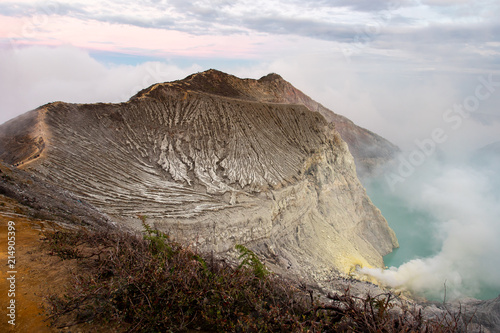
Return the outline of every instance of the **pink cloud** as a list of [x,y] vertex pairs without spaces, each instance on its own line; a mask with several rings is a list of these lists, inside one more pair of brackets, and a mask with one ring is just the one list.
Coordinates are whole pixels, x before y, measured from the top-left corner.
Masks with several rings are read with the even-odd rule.
[[5,40],[13,46],[28,45],[46,45],[51,46],[70,45],[86,49],[136,54],[160,56],[169,56],[220,57],[246,59],[259,58],[266,49],[276,49],[280,43],[277,37],[263,34],[233,35],[208,35],[200,36],[178,31],[142,27],[120,24],[113,24],[96,21],[85,21],[68,17],[59,17],[55,16],[20,18],[0,16],[2,23],[0,30],[0,38]]

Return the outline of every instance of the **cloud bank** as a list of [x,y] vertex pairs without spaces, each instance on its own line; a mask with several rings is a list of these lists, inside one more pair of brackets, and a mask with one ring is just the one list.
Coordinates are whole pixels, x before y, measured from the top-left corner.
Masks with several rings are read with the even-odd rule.
[[56,101],[79,103],[112,102],[124,102],[140,90],[155,83],[180,79],[201,69],[196,63],[183,68],[162,62],[148,62],[133,66],[123,65],[107,66],[90,57],[88,53],[76,48],[67,46],[58,48],[40,47],[22,48],[14,51],[10,50],[0,50],[0,71],[2,75],[0,79],[0,96],[1,104],[0,123],[44,104]]

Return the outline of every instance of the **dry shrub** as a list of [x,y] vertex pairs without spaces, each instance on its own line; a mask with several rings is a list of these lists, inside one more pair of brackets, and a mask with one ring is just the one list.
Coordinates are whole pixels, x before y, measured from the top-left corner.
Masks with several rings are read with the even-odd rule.
[[69,260],[78,260],[81,268],[74,276],[74,283],[63,297],[50,296],[52,326],[64,327],[85,323],[111,324],[130,332],[155,332],[196,330],[226,332],[454,332],[453,326],[441,321],[426,321],[418,310],[403,309],[397,314],[390,310],[395,306],[390,294],[361,298],[351,296],[348,289],[343,295],[329,295],[330,302],[322,304],[314,300],[312,291],[267,272],[254,253],[240,245],[242,264],[236,267],[210,256],[203,256],[192,249],[170,240],[168,236],[144,224],[144,235],[136,235],[114,230],[101,231],[59,232],[48,235],[48,242],[51,252]]

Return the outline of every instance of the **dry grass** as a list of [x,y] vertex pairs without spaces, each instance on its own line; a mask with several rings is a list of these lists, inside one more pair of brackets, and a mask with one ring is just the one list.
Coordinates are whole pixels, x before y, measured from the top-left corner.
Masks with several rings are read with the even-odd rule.
[[308,288],[268,273],[254,254],[244,247],[240,247],[242,264],[235,267],[209,256],[204,256],[189,248],[170,240],[168,236],[145,225],[144,236],[115,231],[83,232],[59,232],[49,235],[48,242],[52,252],[68,260],[78,260],[80,269],[74,276],[74,283],[64,297],[50,296],[52,326],[65,327],[85,323],[108,324],[129,332],[175,332],[193,330],[224,332],[454,332],[466,330],[466,325],[459,326],[459,317],[426,320],[418,310],[397,305],[391,294],[386,294],[361,298],[350,295],[349,290],[340,295],[328,295],[329,302],[319,303]]

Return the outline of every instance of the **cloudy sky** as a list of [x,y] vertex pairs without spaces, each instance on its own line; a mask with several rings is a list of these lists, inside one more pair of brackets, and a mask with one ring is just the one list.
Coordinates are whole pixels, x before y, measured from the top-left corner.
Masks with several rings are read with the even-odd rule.
[[[434,128],[443,128],[448,139],[439,147],[445,150],[461,149],[470,150],[500,140],[500,60],[500,0],[409,0],[393,1],[371,0],[276,0],[217,0],[209,1],[163,0],[9,1],[0,0],[0,123],[45,103],[60,100],[71,102],[116,102],[126,100],[137,91],[156,82],[180,79],[194,72],[216,68],[241,77],[258,78],[270,72],[277,72],[301,90],[329,108],[382,135],[407,150],[415,149],[415,141],[431,137]],[[480,89],[482,98],[475,97],[478,86],[485,80],[490,84]],[[465,104],[469,111],[460,113],[453,107]]]

